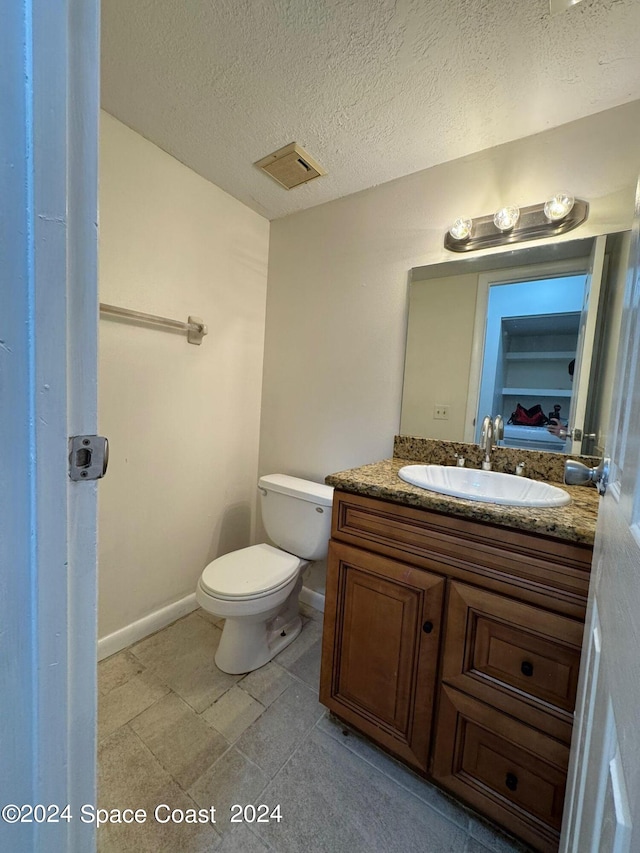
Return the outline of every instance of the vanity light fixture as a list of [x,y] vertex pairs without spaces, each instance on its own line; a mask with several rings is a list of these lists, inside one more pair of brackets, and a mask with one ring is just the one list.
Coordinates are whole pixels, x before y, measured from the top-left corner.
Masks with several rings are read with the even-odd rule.
[[516,226],[520,216],[520,209],[515,205],[508,205],[501,208],[495,213],[493,220],[494,224],[501,232],[510,231]]
[[575,203],[574,197],[565,192],[561,192],[556,194],[545,203],[544,208],[544,212],[545,216],[549,221],[556,222],[560,221],[566,217],[572,209]]
[[453,239],[461,241],[466,240],[471,236],[472,228],[472,220],[465,218],[457,218],[450,228],[449,233]]
[[580,199],[574,199],[569,193],[560,192],[548,199],[545,203],[519,208],[513,204],[502,207],[494,214],[471,219],[461,218],[456,220],[444,237],[444,248],[454,252],[466,252],[535,239],[540,239],[558,235],[574,229],[587,220],[589,209],[588,202]]

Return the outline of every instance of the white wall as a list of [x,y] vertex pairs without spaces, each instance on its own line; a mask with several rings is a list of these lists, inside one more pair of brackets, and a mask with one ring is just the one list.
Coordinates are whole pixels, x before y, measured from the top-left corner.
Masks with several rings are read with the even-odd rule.
[[103,112],[101,127],[100,201],[100,301],[186,321],[189,313],[201,317],[210,329],[201,346],[188,345],[185,336],[104,319],[100,321],[99,429],[111,442],[111,458],[107,477],[100,484],[99,635],[107,635],[192,592],[204,564],[220,554],[250,544],[254,523],[269,232],[269,222]]
[[553,192],[564,188],[591,202],[589,222],[564,238],[571,239],[630,228],[638,166],[638,130],[640,126],[640,101],[565,126],[465,158],[272,222],[271,232],[260,455],[260,471],[282,471],[321,480],[326,474],[390,456],[399,424],[407,314],[408,271],[413,267],[457,258],[441,246],[446,229],[458,215],[483,216],[512,200],[522,205],[541,202]]

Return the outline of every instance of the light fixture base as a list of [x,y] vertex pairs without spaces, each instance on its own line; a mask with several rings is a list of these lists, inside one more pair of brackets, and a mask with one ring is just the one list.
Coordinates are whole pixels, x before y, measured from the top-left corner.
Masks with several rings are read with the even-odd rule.
[[566,217],[559,221],[549,221],[544,214],[544,203],[520,208],[520,217],[515,227],[508,231],[501,231],[495,226],[493,214],[472,219],[471,236],[464,240],[455,240],[448,231],[444,239],[444,247],[450,251],[460,253],[480,250],[492,247],[554,236],[573,230],[588,219],[589,203],[580,199],[575,199],[574,205]]

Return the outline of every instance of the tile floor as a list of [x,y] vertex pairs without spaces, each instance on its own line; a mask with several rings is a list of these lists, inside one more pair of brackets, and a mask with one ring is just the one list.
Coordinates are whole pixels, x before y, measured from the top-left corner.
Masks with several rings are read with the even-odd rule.
[[[99,664],[99,807],[109,809],[145,809],[149,817],[144,824],[106,824],[97,833],[100,853],[206,853],[379,853],[520,853],[529,849],[502,835],[332,717],[318,701],[322,614],[303,606],[304,629],[299,637],[272,662],[245,677],[220,673],[212,660],[221,634],[220,624],[201,609]],[[281,820],[264,823],[230,823],[229,816],[233,804],[280,805]],[[154,821],[153,812],[162,803],[191,817],[216,805],[216,824]]]

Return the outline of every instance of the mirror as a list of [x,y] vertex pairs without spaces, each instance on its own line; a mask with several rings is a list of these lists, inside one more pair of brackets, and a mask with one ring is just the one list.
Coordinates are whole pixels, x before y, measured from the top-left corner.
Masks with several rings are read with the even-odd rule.
[[[478,426],[484,416],[502,414],[506,426],[504,446],[601,456],[607,431],[625,283],[630,231],[600,237],[565,241],[412,269],[411,275],[400,434],[452,441],[476,442]],[[568,440],[549,433],[548,422],[554,414],[570,434]],[[540,423],[536,412],[541,412],[546,423]]]

